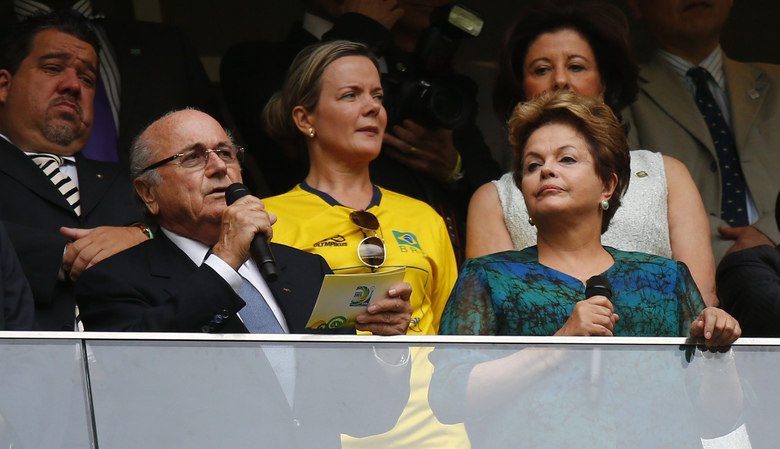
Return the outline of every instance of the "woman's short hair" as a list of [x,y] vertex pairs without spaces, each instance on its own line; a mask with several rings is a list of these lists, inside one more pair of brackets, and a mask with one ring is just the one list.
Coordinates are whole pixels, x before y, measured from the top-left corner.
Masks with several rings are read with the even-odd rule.
[[298,130],[292,115],[293,108],[300,105],[308,111],[313,111],[317,106],[321,91],[321,78],[326,68],[335,61],[341,58],[349,56],[362,56],[370,59],[379,71],[379,61],[365,44],[342,40],[313,44],[300,51],[291,64],[281,91],[276,92],[267,103],[263,112],[263,119],[269,136],[292,151],[300,151],[305,149],[304,135]]
[[575,30],[588,42],[593,52],[605,90],[604,101],[617,114],[636,99],[638,88],[637,80],[638,70],[630,45],[628,20],[625,15],[617,6],[599,1],[567,0],[543,0],[521,14],[510,27],[505,35],[500,52],[498,73],[493,92],[494,111],[502,120],[508,117],[517,102],[526,100],[523,88],[525,59],[529,48],[540,35],[565,29]]
[[618,119],[611,109],[599,100],[564,90],[543,93],[536,99],[517,105],[508,123],[510,135],[510,143],[514,150],[513,175],[516,185],[521,189],[522,181],[522,157],[529,138],[538,129],[549,124],[566,124],[575,129],[586,141],[593,158],[597,176],[606,184],[613,174],[617,174],[617,184],[609,203],[610,207],[603,212],[601,234],[607,230],[610,221],[621,202],[621,197],[627,188],[630,178],[630,158],[626,135]]

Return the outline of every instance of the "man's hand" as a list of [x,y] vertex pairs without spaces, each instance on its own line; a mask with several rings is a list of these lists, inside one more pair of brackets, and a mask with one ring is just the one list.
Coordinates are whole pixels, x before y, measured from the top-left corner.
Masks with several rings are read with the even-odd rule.
[[405,282],[401,282],[390,287],[387,293],[383,298],[371,302],[366,312],[357,316],[356,319],[357,323],[356,328],[361,331],[369,331],[375,335],[401,335],[406,333],[410,323],[412,312],[412,308],[410,303],[410,299],[412,288],[410,284]]
[[61,227],[59,232],[64,236],[74,240],[66,245],[62,263],[62,269],[72,280],[76,280],[83,271],[104,259],[147,240],[148,236],[137,227],[121,227],[104,226],[90,229]]
[[579,301],[575,306],[571,314],[564,325],[555,335],[576,336],[612,336],[615,324],[619,320],[619,316],[615,314],[612,303],[605,296],[593,296],[585,300]]
[[344,0],[341,9],[341,14],[350,13],[358,13],[367,16],[380,24],[389,31],[402,16],[404,12],[402,8],[397,8],[397,0]]
[[394,126],[392,130],[393,134],[385,133],[384,138],[384,151],[390,156],[407,166],[440,181],[448,181],[457,164],[458,152],[453,144],[452,130],[441,129],[429,130],[409,120],[404,120],[401,125]]
[[218,243],[213,246],[212,253],[217,256],[237,271],[242,264],[250,257],[250,246],[256,234],[264,232],[269,240],[273,237],[271,225],[276,222],[276,216],[267,213],[261,200],[256,197],[247,195],[241,198],[225,209],[222,215],[222,225]]
[[741,329],[736,319],[723,310],[715,307],[707,307],[702,311],[697,319],[690,325],[690,334],[694,337],[703,337],[705,340],[705,345],[708,347],[729,345],[741,336]]
[[753,226],[735,227],[729,227],[722,226],[718,227],[719,234],[727,239],[737,240],[727,252],[727,254],[761,245],[767,245],[774,246],[774,243],[765,235]]

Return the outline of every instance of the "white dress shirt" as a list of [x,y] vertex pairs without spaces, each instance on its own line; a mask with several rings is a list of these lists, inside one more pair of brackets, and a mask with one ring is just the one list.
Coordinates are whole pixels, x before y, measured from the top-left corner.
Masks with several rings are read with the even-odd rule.
[[[290,333],[286,320],[271,291],[261,274],[254,260],[250,258],[241,266],[237,272],[224,261],[217,256],[210,253],[210,248],[205,244],[177,234],[162,227],[162,232],[197,265],[207,264],[229,284],[238,295],[243,281],[242,276],[250,282],[263,296],[285,333]],[[241,318],[241,311],[237,313]]]

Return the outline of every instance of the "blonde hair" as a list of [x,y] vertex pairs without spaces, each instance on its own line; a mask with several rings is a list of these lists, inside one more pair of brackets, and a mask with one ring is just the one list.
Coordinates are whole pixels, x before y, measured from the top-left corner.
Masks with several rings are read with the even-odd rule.
[[597,176],[606,184],[614,173],[618,176],[615,191],[609,201],[609,208],[602,213],[602,235],[607,229],[610,221],[620,204],[621,197],[627,188],[630,178],[630,157],[626,135],[619,121],[609,106],[598,100],[577,94],[568,90],[557,90],[544,93],[535,99],[516,106],[508,123],[510,134],[509,139],[514,151],[513,175],[516,185],[521,189],[522,177],[522,158],[529,137],[541,127],[550,124],[565,124],[571,126],[587,141],[589,149],[594,159]]
[[365,44],[342,40],[313,44],[301,50],[292,62],[282,89],[274,94],[263,109],[263,120],[265,124],[266,130],[271,138],[289,149],[301,151],[305,147],[303,134],[299,131],[292,117],[292,110],[297,106],[301,106],[308,111],[313,111],[317,106],[321,91],[321,78],[326,68],[335,61],[346,56],[363,56],[371,60],[375,67],[379,70],[378,60]]

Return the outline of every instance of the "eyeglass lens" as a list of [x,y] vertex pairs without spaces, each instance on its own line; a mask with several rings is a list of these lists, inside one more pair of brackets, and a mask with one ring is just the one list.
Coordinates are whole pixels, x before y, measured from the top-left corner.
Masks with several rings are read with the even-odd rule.
[[353,211],[350,215],[350,217],[354,224],[355,224],[361,228],[375,232],[379,229],[379,225],[377,217],[373,214],[366,211],[359,210]]
[[210,153],[212,153],[226,163],[230,164],[238,161],[239,155],[239,151],[230,147],[219,147],[221,148],[209,149],[196,149],[184,154],[181,161],[181,165],[188,168],[200,167],[205,165],[207,163]]
[[385,251],[384,242],[379,238],[375,236],[371,236],[363,239],[358,246],[358,255],[361,262],[370,267],[374,268],[378,268],[385,262]]
[[354,224],[361,228],[361,231],[367,230],[375,233],[375,235],[366,237],[361,241],[358,247],[358,256],[362,263],[373,268],[378,268],[385,262],[385,246],[383,240],[376,235],[380,227],[377,217],[373,214],[366,211],[359,210],[351,212],[350,217]]

